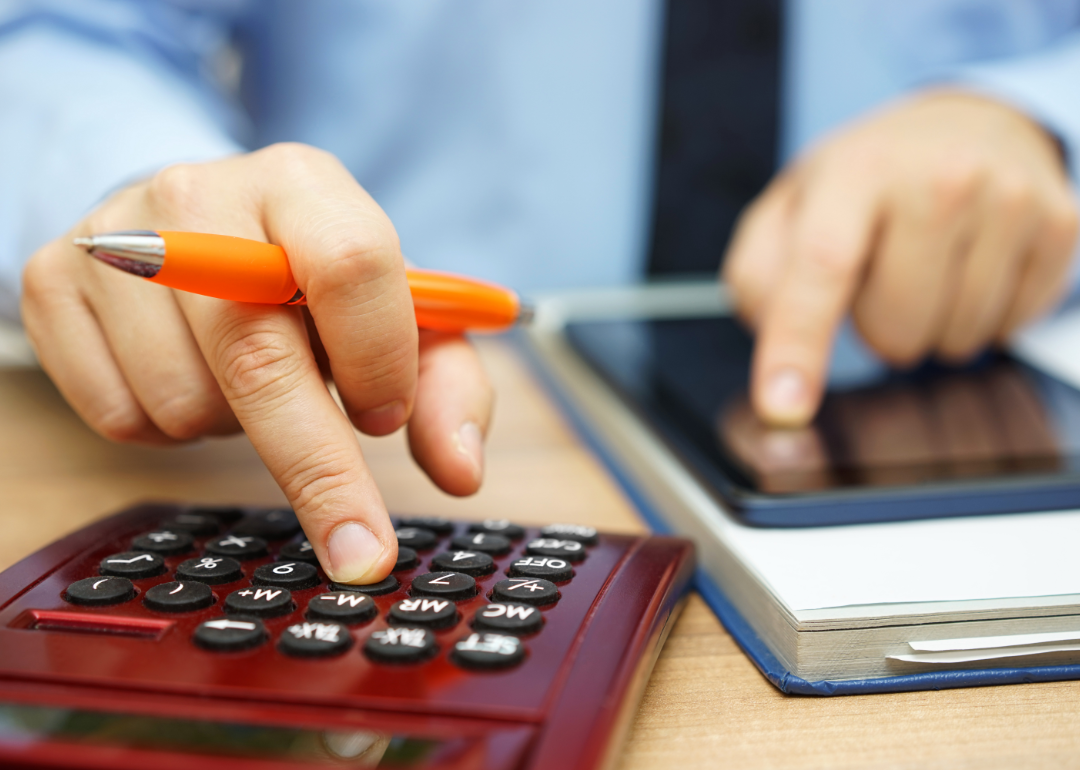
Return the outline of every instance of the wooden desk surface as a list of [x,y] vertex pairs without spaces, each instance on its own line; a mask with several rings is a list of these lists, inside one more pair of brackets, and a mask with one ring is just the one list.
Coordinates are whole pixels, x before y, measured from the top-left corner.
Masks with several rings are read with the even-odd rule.
[[[1080,767],[1080,682],[835,698],[788,697],[775,690],[746,659],[703,602],[694,596],[670,637],[653,674],[622,761],[621,768],[707,768]],[[281,503],[280,493],[243,436],[174,450],[150,450],[109,444],[86,429],[39,371],[10,369],[0,371],[0,569],[61,535],[135,501],[154,498],[212,502]],[[644,529],[625,498],[595,459],[582,448],[508,347],[490,340],[481,347],[499,393],[496,423],[490,439],[487,478],[483,492],[467,500],[450,499],[434,489],[410,460],[400,435],[362,442],[391,511],[466,517],[506,517],[525,522],[574,521],[610,530],[637,531]]]

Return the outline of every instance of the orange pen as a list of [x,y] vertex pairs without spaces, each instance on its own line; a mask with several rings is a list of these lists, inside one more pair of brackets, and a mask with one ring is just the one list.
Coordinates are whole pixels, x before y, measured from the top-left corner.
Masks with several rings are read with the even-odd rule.
[[[294,280],[285,251],[279,246],[237,237],[187,232],[151,231],[124,231],[74,239],[75,243],[103,262],[124,271],[172,288],[217,298],[249,303],[298,305],[306,304],[306,299]],[[531,310],[523,305],[515,292],[497,285],[443,272],[407,268],[406,272],[419,328],[450,332],[479,331],[498,331],[531,317]]]

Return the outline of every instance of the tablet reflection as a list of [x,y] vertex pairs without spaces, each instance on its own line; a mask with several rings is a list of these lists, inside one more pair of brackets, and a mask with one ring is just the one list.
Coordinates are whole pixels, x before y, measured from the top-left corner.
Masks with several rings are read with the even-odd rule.
[[828,395],[812,426],[796,430],[769,428],[755,418],[745,392],[729,400],[721,409],[716,423],[722,449],[756,482],[760,491],[775,494],[805,492],[849,485],[892,486],[939,480],[986,477],[1007,473],[1056,471],[1062,467],[1061,449],[1035,385],[1020,366],[1003,358],[974,370],[940,372]]

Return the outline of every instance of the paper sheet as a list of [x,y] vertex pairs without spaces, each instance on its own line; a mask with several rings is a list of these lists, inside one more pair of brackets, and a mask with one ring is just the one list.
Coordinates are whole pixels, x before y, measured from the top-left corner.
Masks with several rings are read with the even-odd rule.
[[975,651],[955,651],[936,653],[885,656],[887,659],[914,663],[950,665],[955,664],[1009,658],[1023,657],[1053,653],[1076,652],[1080,653],[1080,643],[1075,644],[1053,645],[1024,648],[1000,648]]
[[797,529],[761,529],[744,527],[725,517],[717,525],[726,541],[747,559],[784,602],[794,611],[855,605],[951,601],[1080,594],[1080,511],[974,517],[837,527]]

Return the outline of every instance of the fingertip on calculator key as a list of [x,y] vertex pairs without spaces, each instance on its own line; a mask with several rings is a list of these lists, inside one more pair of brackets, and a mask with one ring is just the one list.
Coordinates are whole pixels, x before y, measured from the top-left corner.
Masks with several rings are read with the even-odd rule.
[[400,584],[396,577],[392,574],[383,580],[376,583],[368,584],[351,584],[332,582],[331,586],[334,591],[358,592],[371,596],[377,596],[392,593],[400,588]]

